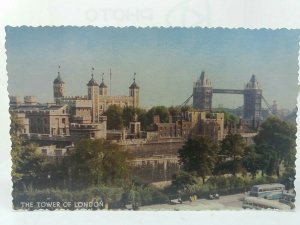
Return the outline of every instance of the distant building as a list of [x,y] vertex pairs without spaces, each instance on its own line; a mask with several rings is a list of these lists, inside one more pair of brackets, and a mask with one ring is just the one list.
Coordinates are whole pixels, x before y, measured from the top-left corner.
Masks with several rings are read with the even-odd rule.
[[11,106],[10,111],[16,114],[17,118],[21,119],[24,126],[24,133],[26,134],[33,133],[37,134],[60,135],[69,135],[69,116],[66,105],[60,106],[62,105],[44,104],[30,104],[24,103],[26,104],[22,104]]
[[209,137],[212,141],[216,143],[219,141],[223,140],[224,136],[224,113],[215,113],[204,111],[189,111],[191,112],[186,112],[185,118],[189,121],[191,121],[192,129],[191,133],[194,134],[198,134],[203,135]]
[[82,123],[71,123],[70,126],[70,134],[73,138],[77,140],[84,139],[106,139],[107,134],[106,129],[106,117],[102,117],[102,121],[99,120],[97,123],[88,123],[90,124]]
[[127,106],[138,107],[139,105],[139,94],[140,88],[137,84],[134,77],[133,83],[129,86],[129,96],[110,96],[107,85],[104,82],[103,77],[99,86],[97,82],[94,78],[93,71],[92,72],[91,78],[87,84],[88,92],[86,96],[65,96],[64,91],[64,83],[59,73],[53,84],[54,95],[54,99],[57,104],[68,104],[73,115],[75,116],[73,118],[76,122],[79,118],[82,122],[86,122],[90,119],[92,123],[97,123],[100,119],[104,112],[112,105],[116,105],[122,107],[129,107]]
[[190,134],[203,135],[209,137],[212,141],[216,143],[224,138],[224,113],[212,113],[205,111],[190,111],[177,118],[169,119],[169,122],[165,123],[161,123],[158,115],[153,116],[153,124],[149,127],[147,131],[152,132],[150,137],[153,138],[154,136],[153,132],[157,132],[157,138],[164,138],[177,137],[188,138]]
[[68,150],[66,146],[66,148],[57,148],[57,146],[55,145],[49,145],[47,146],[42,146],[38,147],[38,148],[43,156],[46,157],[62,157],[67,155],[68,154]]
[[[187,138],[190,132],[191,128],[191,122],[183,120],[184,119],[174,119],[171,117],[169,117],[169,121],[165,123],[161,122],[160,119],[159,115],[154,115],[153,118],[153,123],[147,129],[147,134],[148,132],[150,133],[146,135],[149,136],[147,137],[152,139],[155,137],[159,138],[163,138],[180,137]],[[154,132],[158,133],[157,134],[156,136],[153,132]]]

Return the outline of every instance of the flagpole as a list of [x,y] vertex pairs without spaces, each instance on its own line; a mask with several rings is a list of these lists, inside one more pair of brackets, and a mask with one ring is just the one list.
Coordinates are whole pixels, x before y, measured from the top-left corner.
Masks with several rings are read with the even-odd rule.
[[111,95],[111,80],[112,76],[111,71],[111,67],[110,70],[110,97]]

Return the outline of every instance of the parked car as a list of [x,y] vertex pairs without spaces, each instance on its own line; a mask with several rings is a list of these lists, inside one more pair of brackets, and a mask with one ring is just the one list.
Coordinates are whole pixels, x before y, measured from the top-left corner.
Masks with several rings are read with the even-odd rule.
[[215,199],[219,199],[220,197],[218,193],[212,193],[214,194],[210,194],[208,198],[208,199],[212,200]]

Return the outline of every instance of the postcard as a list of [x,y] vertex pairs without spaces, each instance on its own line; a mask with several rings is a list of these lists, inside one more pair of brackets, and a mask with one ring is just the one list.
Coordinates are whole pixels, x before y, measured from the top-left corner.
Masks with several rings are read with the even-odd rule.
[[162,211],[235,210],[262,209],[292,211],[295,207],[296,114],[298,70],[299,30],[279,29],[275,30],[259,29],[192,28],[78,27],[67,26],[63,27],[18,27],[6,26],[7,71],[11,121],[13,204],[14,210],[117,210]]

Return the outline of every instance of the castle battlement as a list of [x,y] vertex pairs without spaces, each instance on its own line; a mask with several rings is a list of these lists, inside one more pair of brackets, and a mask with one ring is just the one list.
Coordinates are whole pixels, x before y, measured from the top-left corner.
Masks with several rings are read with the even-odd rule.
[[64,96],[63,95],[62,100],[87,100],[88,96],[87,98],[87,95],[83,95],[79,96]]
[[34,114],[45,115],[49,115],[50,113],[50,111],[48,110],[39,109],[35,110],[26,110],[18,109],[13,111],[16,113],[27,113]]
[[61,103],[73,106],[80,107],[92,107],[92,101],[87,99],[63,99],[59,102]]
[[134,98],[131,96],[101,96],[100,94],[99,99],[99,101],[104,100],[126,100]]
[[68,96],[71,97],[76,98],[78,100],[83,99],[87,99],[87,95],[82,95],[78,96]]
[[71,123],[70,128],[71,130],[75,129],[86,130],[98,130],[103,128],[103,124],[99,124],[95,123],[91,124],[85,124]]

